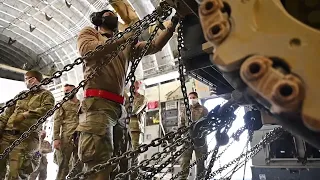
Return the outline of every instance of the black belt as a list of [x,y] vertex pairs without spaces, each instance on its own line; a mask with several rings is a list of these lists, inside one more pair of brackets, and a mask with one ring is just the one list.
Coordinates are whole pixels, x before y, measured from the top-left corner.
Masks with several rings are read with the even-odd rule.
[[4,130],[4,134],[5,133],[12,135],[20,135],[21,133],[21,131],[17,130]]

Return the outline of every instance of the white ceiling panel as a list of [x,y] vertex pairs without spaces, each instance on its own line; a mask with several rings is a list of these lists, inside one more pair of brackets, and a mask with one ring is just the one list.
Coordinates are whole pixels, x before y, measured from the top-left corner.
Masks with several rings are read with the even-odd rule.
[[18,1],[6,0],[5,3],[6,4],[7,4],[21,11],[24,11],[27,7],[28,9],[29,5],[25,3],[22,2],[24,1]]

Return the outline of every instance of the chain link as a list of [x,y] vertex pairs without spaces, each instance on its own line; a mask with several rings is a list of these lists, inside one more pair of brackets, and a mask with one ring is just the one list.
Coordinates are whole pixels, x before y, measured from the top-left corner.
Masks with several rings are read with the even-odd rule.
[[[126,84],[127,84],[130,79],[131,84],[130,85],[130,92],[129,101],[129,105],[127,108],[127,112],[126,123],[127,125],[130,121],[130,119],[133,109],[132,105],[133,105],[134,98],[135,88],[134,84],[136,80],[135,74],[134,74],[137,67],[143,57],[144,57],[148,50],[153,40],[159,29],[159,26],[156,26],[154,30],[151,34],[146,44],[141,52],[140,54],[139,52],[139,56],[131,60],[131,66],[130,71],[126,79],[125,85]],[[168,15],[170,14],[172,13],[168,13]]]
[[[168,157],[168,156],[171,152],[175,152],[176,148],[172,151],[168,152],[163,155],[165,156],[163,156],[156,161],[150,168],[150,170],[154,169],[156,165],[157,165],[161,162],[166,158]],[[140,173],[137,179],[137,180],[141,180],[146,177],[144,176],[146,175],[141,174]]]
[[187,150],[193,147],[193,146],[190,140],[185,140],[184,144],[185,143],[189,145],[182,146],[182,148],[177,151],[163,163],[156,169],[145,177],[146,179],[150,179],[160,172],[176,159],[181,155]]
[[209,178],[211,179],[216,175],[220,173],[238,162],[244,157],[245,157],[246,155],[247,159],[251,159],[253,157],[266,145],[279,138],[284,131],[282,128],[278,127],[267,133],[261,141],[249,150],[247,152],[243,153],[238,157],[230,162],[226,164],[217,170],[211,173],[210,174]]
[[79,166],[81,162],[80,159],[78,159],[75,164],[74,164],[72,168],[67,176],[67,179],[73,177],[74,176],[78,166]]
[[190,125],[191,121],[192,122],[191,116],[191,112],[188,99],[187,90],[185,82],[185,77],[184,73],[185,69],[184,64],[182,58],[182,52],[181,52],[184,47],[183,28],[183,21],[181,20],[179,21],[178,36],[177,38],[178,42],[178,57],[179,67],[178,65],[179,73],[179,78],[181,85],[181,89],[183,96],[184,104],[185,106],[186,116]]
[[[134,35],[127,39],[125,43],[118,47],[118,49],[112,52],[110,58],[106,61],[102,61],[101,65],[96,66],[96,67],[93,71],[86,79],[81,81],[77,87],[72,90],[70,94],[67,95],[58,103],[51,109],[42,117],[25,132],[8,147],[4,151],[0,156],[0,160],[4,159],[13,149],[15,147],[19,145],[23,141],[29,137],[31,133],[38,129],[46,120],[48,118],[53,115],[56,110],[58,109],[66,102],[70,99],[70,97],[77,93],[80,89],[84,87],[87,82],[93,78],[102,67],[108,65],[119,53],[123,51],[128,44],[132,44],[138,37],[142,32],[144,30],[148,28],[150,24],[157,20],[158,11],[156,9],[153,13],[146,16],[141,20],[137,21],[133,26],[129,27],[122,33],[121,32],[115,35],[115,39],[118,39],[124,36],[124,34],[135,30]],[[97,47],[94,51],[91,51],[85,54],[85,56],[81,58],[83,63],[83,59],[87,59],[87,58],[92,56],[95,52],[103,50],[107,45],[102,45]],[[39,89],[42,84],[48,80],[44,80],[38,85],[33,86],[30,90],[23,93],[19,93],[18,97],[22,97],[22,94],[29,93],[35,89]],[[107,40],[106,44],[110,44],[114,40],[113,38]],[[59,74],[57,72],[52,76],[55,77],[55,74]],[[15,102],[16,104],[16,101],[21,99],[17,99]],[[27,96],[23,96],[24,98]]]
[[[189,148],[185,148],[183,152],[182,151],[181,155],[186,151],[194,147],[192,144],[193,143],[188,143],[192,145],[188,146],[184,146],[184,147],[188,147]],[[168,168],[168,169],[165,173],[164,172],[160,178],[161,179],[162,179],[170,172],[170,168]],[[176,161],[172,160],[171,162],[173,167],[174,165],[178,160],[179,159],[175,160]],[[167,166],[164,167],[160,170],[157,172],[161,172],[163,168],[164,170],[165,167]]]
[[[146,152],[149,148],[150,147],[156,147],[170,140],[178,138],[187,133],[191,127],[193,127],[196,122],[194,122],[188,126],[181,127],[175,132],[170,132],[166,134],[164,138],[157,138],[153,140],[150,144],[144,144],[140,146],[139,146],[138,150],[125,152],[122,156],[116,157],[109,159],[109,161],[104,164],[101,164],[97,165],[91,170],[87,172],[78,174],[75,178],[67,178],[70,179],[76,179],[83,178],[87,177],[92,174],[106,168],[107,166],[114,165],[118,164],[122,159],[129,159],[133,157],[138,154],[140,154]],[[150,165],[147,163],[153,160],[157,160],[157,159],[162,157],[162,153],[163,154],[171,152],[167,147],[164,152],[160,153],[156,153],[151,159],[152,160],[147,160],[138,167]],[[128,170],[128,172],[117,175],[118,177],[115,178],[119,179],[123,178],[126,176],[137,170],[139,168],[132,168]],[[223,124],[226,125],[224,121],[209,121],[214,123],[217,127],[221,127]],[[159,168],[154,170],[153,174],[159,172],[164,168],[161,164]],[[241,134],[244,130],[243,126],[242,129],[243,130],[239,130],[232,136],[236,136],[236,134]],[[199,138],[199,136],[203,137],[204,135],[202,132],[197,138]],[[179,146],[182,143],[178,140],[177,142],[180,142]],[[207,133],[211,133],[210,131],[206,131]],[[150,178],[150,175],[146,176]],[[210,130],[213,131],[213,129]],[[187,140],[189,139],[184,139]]]
[[[236,132],[232,134],[230,138],[234,139],[221,151],[223,152],[220,152],[216,158],[216,160],[219,159],[220,159],[220,158],[228,149],[235,141],[239,141],[239,138],[242,134],[247,128],[244,126],[240,128],[236,131]],[[199,177],[203,177],[208,170],[201,172],[198,176],[197,174],[198,179]],[[210,153],[207,153],[207,157],[212,152],[215,150],[213,148]]]
[[158,26],[156,26],[154,30],[151,34],[146,44],[147,44],[143,50],[142,50],[141,54],[143,54],[143,55],[138,57],[132,62],[131,71],[126,78],[125,83],[126,84],[128,83],[132,76],[134,76],[134,73],[139,64],[141,60],[145,55],[147,51],[152,43],[152,41],[157,33],[160,27]]
[[[176,142],[171,145],[166,147],[164,150],[164,151],[153,154],[150,159],[143,160],[138,166],[131,167],[126,173],[122,173],[118,174],[115,178],[115,180],[118,180],[123,179],[129,175],[137,171],[138,171],[138,169],[142,167],[146,167],[151,163],[149,162],[154,161],[162,157],[164,154],[172,152],[177,147],[182,145],[184,141],[185,141],[189,138],[188,137],[182,138],[180,136],[180,138],[176,140]],[[150,169],[152,168],[148,168],[146,169]],[[152,171],[154,171],[153,169]]]
[[[157,160],[156,161],[150,168],[148,166],[148,168],[151,172],[155,167],[157,165],[161,162],[171,153],[176,151],[176,147],[171,150],[173,151],[169,151],[167,147],[169,146],[167,146],[162,150],[165,151],[166,151],[164,155],[165,156],[163,156]],[[145,178],[145,176],[142,177],[141,173],[138,178],[138,179]]]
[[[143,48],[141,52],[139,53],[138,57],[133,57],[135,58],[131,59],[131,66],[130,71],[126,79],[125,85],[126,83],[127,85],[127,79],[130,80],[131,84],[130,87],[129,104],[127,108],[127,115],[125,123],[126,129],[127,127],[127,126],[130,122],[131,114],[132,116],[134,98],[135,90],[135,86],[134,84],[136,80],[135,73],[135,71],[142,58],[144,57],[150,46],[159,28],[157,25],[154,31],[153,31],[148,40],[146,44]],[[136,47],[132,46],[132,52],[135,52],[135,48]],[[166,14],[170,15],[171,14],[171,10],[169,14],[169,12]],[[124,143],[126,143],[126,141],[127,140],[123,139]]]
[[[223,127],[223,133],[227,134],[232,125],[232,124],[235,119],[234,112],[236,110],[230,107],[223,113],[230,115],[230,116],[227,117],[225,121],[227,126]],[[210,173],[212,168],[213,168],[214,164],[217,159],[217,155],[219,151],[220,146],[220,142],[217,141],[216,144],[215,148],[214,146],[214,151],[211,157],[208,168],[206,170],[207,172],[205,176],[205,179],[208,180],[209,178]],[[220,132],[222,128],[220,126],[217,133],[221,133]],[[232,115],[229,114],[232,113]],[[202,178],[201,176],[200,178]],[[217,134],[216,135],[217,137]]]
[[[213,155],[212,153],[211,159],[209,163],[209,165],[206,171],[208,173],[205,175],[205,179],[207,180],[211,171],[212,167],[213,167],[215,162],[217,158],[217,155],[219,151],[220,145],[217,143],[214,148],[213,151]],[[202,178],[202,176],[199,177]]]
[[[181,171],[173,177],[172,176],[171,180],[175,179],[183,174],[183,173],[188,171],[199,162],[203,160],[207,159],[207,156],[212,153],[215,149],[212,150],[208,152],[200,158],[195,161],[191,164],[190,164],[188,168],[182,171]],[[203,131],[206,133],[204,134],[202,133],[198,134],[198,136],[194,138],[193,137],[193,142],[198,139],[202,138],[210,134],[215,130],[211,129],[207,131]],[[234,133],[231,137],[232,138],[237,139],[244,131],[242,126],[241,128]],[[223,150],[225,151],[221,152],[217,158],[218,159],[227,149],[228,148],[230,147],[233,142],[232,142]],[[213,121],[216,123],[222,123],[216,127],[222,128],[220,127],[227,124],[223,124],[223,122]],[[161,176],[163,177],[159,178],[162,179],[167,173],[167,172]],[[192,147],[195,145],[191,146]]]
[[128,151],[124,153],[120,156],[111,158],[105,163],[94,166],[91,170],[77,174],[74,178],[68,178],[71,179],[82,179],[87,177],[94,173],[98,172],[108,167],[109,166],[117,165],[122,159],[130,159],[134,157],[139,154],[143,153],[149,150],[150,147],[157,147],[166,142],[173,139],[180,137],[187,132],[190,127],[191,126],[185,127],[187,126],[179,128],[177,131],[174,132],[172,131],[168,133],[162,138],[157,138],[152,140],[151,143],[147,144],[143,144],[141,145],[135,150]]
[[[253,131],[250,130],[250,128],[248,128],[248,135],[247,139],[246,144],[241,153],[241,154],[245,154],[245,159],[247,158],[248,148],[249,144],[251,140],[252,134],[253,136]],[[237,172],[238,168],[239,170],[239,165],[242,163],[239,161],[238,161],[233,169],[226,174],[225,175],[223,178],[229,174],[230,173],[231,173],[229,177],[225,178],[227,179],[231,179],[235,172]]]
[[[205,130],[205,134],[202,133],[198,134],[198,136],[191,139],[189,136],[190,134],[187,135],[188,140],[193,140],[192,142],[196,141],[198,139],[203,138],[203,136],[206,136],[214,131],[216,129],[211,128],[210,130],[206,131]],[[152,174],[152,176],[153,176],[158,173],[169,164],[171,163],[169,162],[168,164],[167,160],[164,164],[166,164],[166,166],[160,165],[158,169],[154,169],[152,173],[151,171],[151,174],[150,176],[150,174],[145,177],[147,179],[151,177]],[[213,121],[216,125],[218,127],[222,127],[220,126],[226,125],[223,121]],[[194,144],[193,143],[189,143],[189,144],[184,145],[188,147],[189,148],[184,148],[184,150],[179,156],[186,150],[188,150],[190,148],[194,147]],[[189,127],[189,128],[194,126],[193,125],[197,122],[193,122]],[[160,179],[164,177],[165,176],[167,172],[160,178]]]
[[[181,171],[175,175],[175,176],[170,179],[171,180],[177,179],[180,176],[184,173],[188,172],[190,169],[200,162],[206,160],[209,155],[210,154],[215,151],[215,148],[211,150],[202,156],[201,158],[197,159],[192,163],[188,166],[188,168],[182,171]],[[217,157],[218,160],[226,150],[231,146],[234,141],[232,141],[232,142],[228,144],[228,145]],[[202,174],[205,172],[200,172],[202,173],[198,175],[198,177],[202,177]],[[239,136],[241,135],[240,133]]]
[[[201,124],[205,126],[198,129],[203,133],[197,133],[197,136],[192,138],[193,142],[197,141],[197,139],[199,139],[203,138],[214,131],[213,127],[214,128],[220,129],[228,125],[227,121],[228,122],[235,119],[233,117],[227,118],[229,120],[225,121],[218,121],[215,116],[219,115],[217,114],[212,113],[211,115],[204,118],[202,119],[205,121],[207,121],[207,123]],[[246,127],[241,127],[240,129],[235,132],[232,136],[232,138],[237,138],[244,132],[245,128]],[[194,129],[193,126],[198,123],[196,122],[194,122],[189,126]],[[161,179],[169,172],[165,172],[160,179]],[[193,146],[194,145],[190,146],[193,147]],[[159,173],[161,171],[160,169]],[[216,119],[213,119],[214,118]]]
[[[200,134],[196,137],[192,139],[193,141],[191,142],[197,141],[195,140],[200,139],[200,137],[202,138],[207,135],[213,132],[214,130],[212,129],[204,132],[207,134],[200,133],[202,134]],[[168,172],[169,174],[169,170],[171,169],[169,169],[159,178],[162,179],[165,177]],[[185,151],[190,149],[194,147],[194,143],[190,143],[193,145],[189,146],[189,148],[185,149]],[[179,160],[177,160],[171,165],[173,165]],[[186,171],[189,169],[184,170]]]
[[[160,166],[158,170],[154,169],[153,172],[150,173],[154,175],[153,176],[156,174],[158,173],[156,172],[161,172],[162,169],[166,167],[167,166],[163,167]],[[205,134],[199,134],[198,137],[194,137],[193,140],[196,140],[200,138],[200,136],[203,137],[204,135]],[[209,134],[213,132],[214,130],[212,129],[208,131],[207,130],[205,135],[208,135]],[[163,160],[170,152],[167,152],[167,155],[162,158],[158,159],[157,162],[159,162]],[[189,150],[187,149],[191,148],[195,146],[191,143],[192,145],[187,147],[190,147],[186,149],[182,152],[182,154],[185,150]],[[187,139],[185,140],[190,140],[192,139],[188,136],[186,137]],[[194,126],[192,125],[195,124],[195,122],[193,122],[190,126],[190,127]],[[167,172],[160,178],[161,179],[165,176]],[[149,176],[151,175],[147,175],[147,176],[144,177],[146,178],[151,177]],[[153,165],[150,169],[154,168],[155,165]],[[216,123],[222,123],[217,121],[216,121]]]

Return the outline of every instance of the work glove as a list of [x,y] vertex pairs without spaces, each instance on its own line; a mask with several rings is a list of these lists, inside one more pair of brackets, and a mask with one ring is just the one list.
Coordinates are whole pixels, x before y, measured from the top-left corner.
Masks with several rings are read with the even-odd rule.
[[177,13],[171,18],[172,26],[175,27],[176,27],[180,20],[181,19]]

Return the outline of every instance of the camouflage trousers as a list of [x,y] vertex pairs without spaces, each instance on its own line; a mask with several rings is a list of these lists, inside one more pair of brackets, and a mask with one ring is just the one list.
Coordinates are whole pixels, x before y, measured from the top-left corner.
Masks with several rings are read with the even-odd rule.
[[140,137],[140,132],[132,131],[131,132],[131,141],[132,147],[133,149],[137,149],[140,145],[139,141]]
[[[113,138],[114,142],[114,148],[113,157],[117,157],[122,155],[125,152],[131,149],[130,137],[129,128],[123,123],[118,123],[114,128],[114,134]],[[127,172],[127,171],[130,166],[130,162],[128,159],[124,159],[120,161],[119,166],[115,167],[113,167],[113,171],[111,174],[111,179],[115,179],[115,176],[120,173],[124,173]],[[128,179],[128,177],[127,177],[123,179]]]
[[[77,129],[80,133],[79,140],[79,158],[84,164],[85,171],[86,170],[92,169],[95,165],[105,163],[115,154],[121,153],[118,148],[122,148],[126,149],[125,140],[127,136],[124,129],[116,125],[119,119],[121,119],[121,115],[125,116],[125,112],[123,115],[120,105],[114,102],[105,99],[99,98],[86,98],[82,103],[82,114],[80,114],[79,125]],[[86,178],[88,180],[109,180],[113,167],[109,167],[105,169]],[[114,177],[114,172],[112,176]]]
[[[56,180],[64,180],[67,178],[66,177],[73,166],[78,160],[78,151],[77,146],[73,143],[72,138],[74,137],[63,137],[61,140],[61,148],[60,150],[56,150],[55,155],[57,159],[58,169]],[[76,172],[81,172],[82,170],[82,163],[78,164],[76,168]]]
[[[132,147],[134,150],[138,148],[140,144],[139,142],[140,136],[141,131],[140,128],[139,118],[135,115],[131,116],[131,117],[129,125],[131,133],[131,143]],[[132,166],[134,166],[138,165],[138,156],[132,158]]]
[[131,135],[131,141],[133,149],[137,149],[139,146],[139,141],[141,129],[140,131],[140,125],[139,120],[137,116],[132,116],[130,120],[129,127],[130,127]]
[[[39,141],[38,136],[35,132],[35,134],[31,134],[31,136],[13,149],[13,150],[5,159],[0,161],[0,179],[5,179],[6,176],[8,180],[17,180],[21,178],[24,179],[28,177],[33,171],[33,169],[31,165],[32,157],[33,159],[33,154],[35,151],[39,146]],[[0,141],[0,150],[2,153],[5,149],[5,148],[12,144],[20,135],[14,135],[9,131],[5,131],[2,136],[1,140]],[[8,162],[8,167],[7,165]],[[7,177],[6,175],[7,172]]]
[[[132,149],[136,150],[139,146],[140,145],[139,141],[140,137],[140,132],[138,131],[139,132],[135,131],[131,131],[131,143]],[[140,155],[138,155],[134,157],[133,157],[131,161],[131,166],[134,167],[132,166],[137,166],[138,164],[138,157]],[[134,173],[131,175],[131,179],[136,179],[138,174],[136,173]]]
[[[196,147],[190,148],[183,153],[180,160],[180,164],[182,171],[186,170],[185,171],[180,177],[180,180],[187,180],[190,170],[189,168],[190,162],[192,158],[193,151],[195,151],[196,159],[196,160],[200,159],[203,155],[207,153],[207,145],[205,145],[201,147]],[[205,160],[201,160],[203,161],[198,162],[196,166],[196,175],[198,175],[204,171],[205,169]],[[198,179],[197,177],[196,179]]]
[[48,162],[46,156],[43,156],[39,159],[35,159],[33,163],[33,166],[35,166],[34,170],[30,175],[28,180],[36,180],[38,176],[38,180],[46,180],[47,178],[47,166]]

